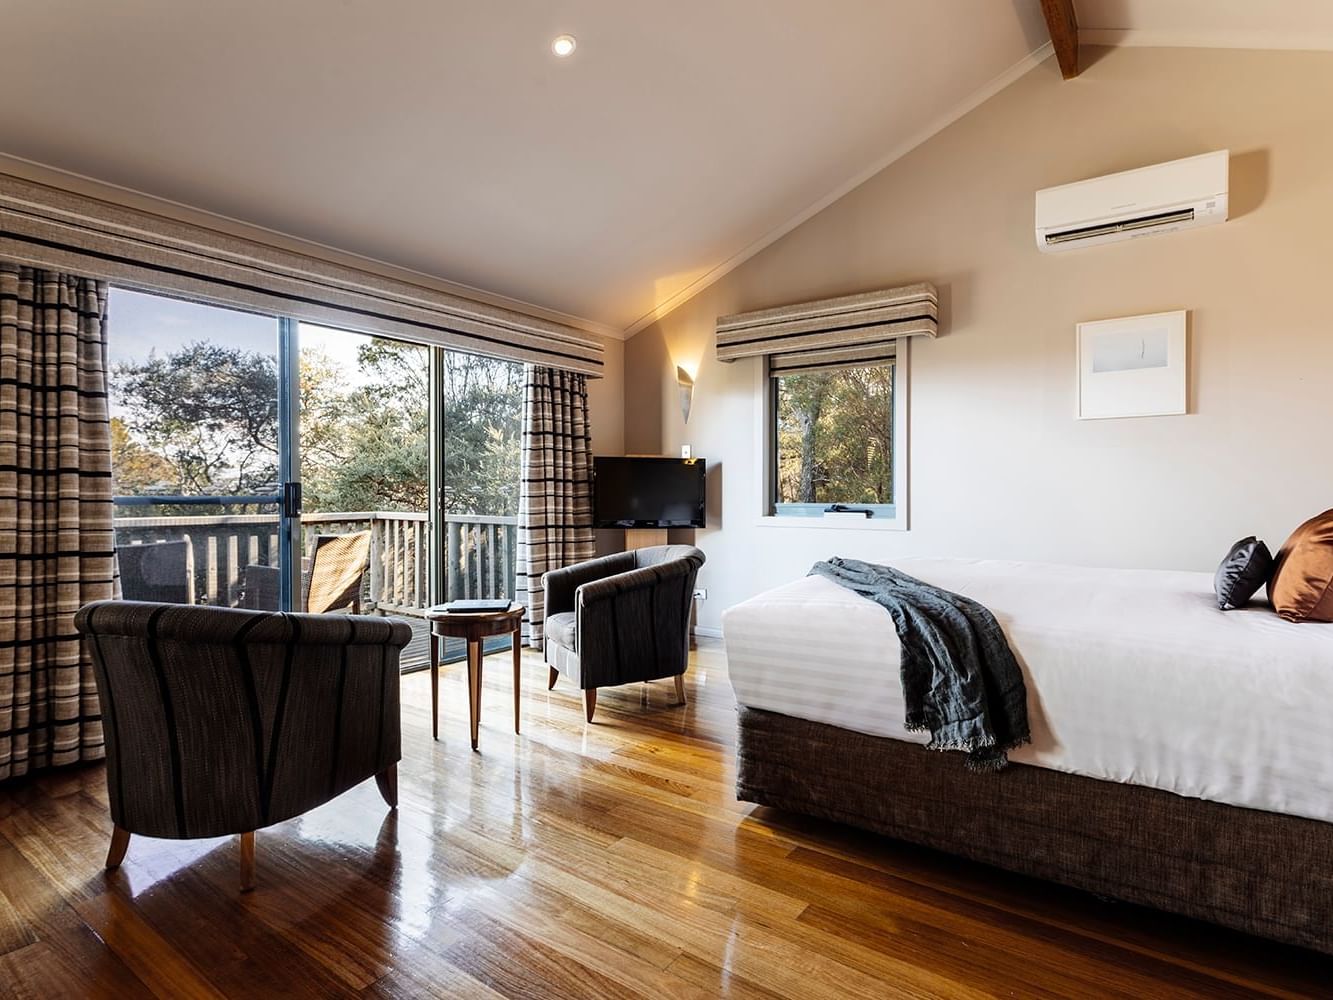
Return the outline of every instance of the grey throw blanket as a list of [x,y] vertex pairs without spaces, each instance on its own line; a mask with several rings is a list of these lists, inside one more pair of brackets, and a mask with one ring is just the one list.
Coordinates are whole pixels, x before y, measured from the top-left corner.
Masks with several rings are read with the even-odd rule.
[[925,583],[895,569],[851,559],[837,558],[815,564],[809,574],[822,576],[886,608],[892,616],[902,648],[900,665],[908,731],[930,731],[929,749],[967,751],[969,769],[984,771],[998,770],[1007,764],[1006,751],[1029,742],[1025,684],[1020,670],[996,618],[980,603]]

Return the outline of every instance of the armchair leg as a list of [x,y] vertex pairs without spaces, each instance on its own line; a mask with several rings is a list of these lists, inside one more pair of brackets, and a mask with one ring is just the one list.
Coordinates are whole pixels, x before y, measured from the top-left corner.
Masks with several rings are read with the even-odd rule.
[[398,805],[397,766],[395,763],[374,776],[379,792],[390,809],[396,809]]
[[548,690],[553,690],[559,676],[559,673],[555,667],[549,667],[548,686]]
[[107,872],[117,869],[124,860],[131,836],[129,832],[115,825],[105,865]]
[[684,673],[676,675],[674,679],[677,705],[683,705],[687,704],[684,683]]
[[588,723],[592,722],[596,706],[597,698],[597,688],[591,688],[584,691],[584,701],[586,718]]
[[241,892],[251,892],[255,886],[255,835],[252,831],[240,834],[240,865],[241,869],[240,886]]

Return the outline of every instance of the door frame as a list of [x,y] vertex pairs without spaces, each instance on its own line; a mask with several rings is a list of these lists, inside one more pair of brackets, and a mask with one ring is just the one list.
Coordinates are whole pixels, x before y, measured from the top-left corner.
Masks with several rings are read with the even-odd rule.
[[278,476],[280,484],[279,517],[279,609],[285,611],[304,611],[301,589],[298,582],[301,563],[301,514],[302,510],[300,450],[300,358],[299,321],[281,315],[278,319]]

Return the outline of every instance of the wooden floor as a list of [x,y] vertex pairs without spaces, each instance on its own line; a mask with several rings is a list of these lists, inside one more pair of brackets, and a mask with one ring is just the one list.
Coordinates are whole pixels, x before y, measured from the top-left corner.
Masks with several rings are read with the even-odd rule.
[[489,661],[480,754],[469,752],[462,667],[445,668],[441,742],[429,740],[428,675],[404,677],[404,758],[400,772],[401,809],[390,815],[370,781],[322,809],[259,834],[257,891],[238,894],[236,840],[181,843],[134,838],[124,868],[109,876],[101,870],[110,831],[102,768],[59,773],[0,791],[0,996],[317,997],[359,996],[658,997],[1304,996],[1333,994],[1333,961],[830,826],[740,804],[732,795],[734,708],[721,653],[708,643],[689,674],[689,707],[669,707],[670,682],[601,693],[596,724],[585,725],[578,696],[566,684],[547,694],[542,663],[526,662],[522,736],[514,736],[507,653]]

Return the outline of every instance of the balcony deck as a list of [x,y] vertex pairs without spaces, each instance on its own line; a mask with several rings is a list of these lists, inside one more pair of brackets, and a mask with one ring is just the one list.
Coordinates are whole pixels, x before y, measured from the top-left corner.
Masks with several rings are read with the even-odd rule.
[[[367,613],[397,617],[411,624],[414,636],[400,658],[404,672],[425,669],[429,662],[429,628],[422,611],[433,603],[429,582],[430,519],[425,512],[309,512],[301,517],[308,547],[315,534],[339,534],[368,530],[371,534],[370,564],[363,584],[361,605]],[[117,548],[186,539],[193,571],[181,570],[191,581],[195,603],[237,607],[245,590],[246,566],[277,564],[277,515],[220,515],[115,518]],[[517,517],[494,515],[449,514],[444,517],[443,580],[448,598],[481,598],[512,597],[515,591]],[[442,650],[442,663],[466,658],[462,640],[447,639]],[[509,638],[501,636],[486,640],[486,653],[509,649]]]

